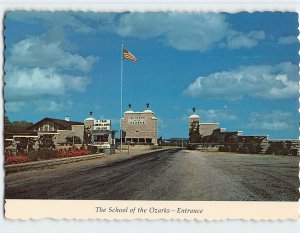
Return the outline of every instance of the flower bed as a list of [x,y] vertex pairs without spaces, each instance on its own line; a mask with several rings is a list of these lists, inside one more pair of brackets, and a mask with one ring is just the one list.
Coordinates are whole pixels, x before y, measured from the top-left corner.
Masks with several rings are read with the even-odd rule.
[[[72,149],[67,149],[69,150],[64,149],[58,150],[54,150],[50,152],[51,154],[48,159],[43,159],[39,153],[38,157],[38,160],[46,160],[54,158],[60,158],[77,157],[90,154],[92,153],[90,151],[85,149],[80,149],[74,148]],[[14,156],[6,156],[5,159],[5,165],[16,164],[24,163],[32,161],[36,161],[37,160],[32,160],[26,154],[22,155],[24,154],[20,155]]]
[[9,156],[5,158],[5,163],[6,165],[13,164],[18,164],[28,162],[30,162],[30,160],[28,156],[24,155],[21,155],[17,156]]
[[73,149],[71,150],[61,150],[57,152],[57,157],[59,158],[76,157],[90,154],[90,151],[83,149]]

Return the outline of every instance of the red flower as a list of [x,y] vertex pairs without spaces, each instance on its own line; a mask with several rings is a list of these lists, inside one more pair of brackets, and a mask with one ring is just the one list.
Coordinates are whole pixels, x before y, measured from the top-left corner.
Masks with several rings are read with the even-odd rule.
[[76,157],[90,154],[91,153],[87,150],[81,149],[72,149],[70,150],[62,150],[58,151],[58,157],[63,158],[72,157]]
[[16,164],[28,162],[31,160],[26,156],[22,155],[20,156],[10,156],[5,158],[5,164]]

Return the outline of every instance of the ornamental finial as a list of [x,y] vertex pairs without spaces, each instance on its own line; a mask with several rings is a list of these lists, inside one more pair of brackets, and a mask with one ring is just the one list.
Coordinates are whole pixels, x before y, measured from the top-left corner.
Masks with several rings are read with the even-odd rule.
[[196,108],[194,107],[191,109],[193,110],[193,114],[195,114]]

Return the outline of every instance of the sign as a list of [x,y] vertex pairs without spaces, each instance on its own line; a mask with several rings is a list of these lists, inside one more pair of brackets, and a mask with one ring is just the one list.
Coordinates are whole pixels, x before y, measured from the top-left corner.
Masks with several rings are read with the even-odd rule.
[[147,124],[147,117],[145,116],[130,116],[132,117],[128,117],[128,123],[132,125],[140,125]]
[[93,130],[110,130],[111,128],[111,120],[95,120],[94,123]]

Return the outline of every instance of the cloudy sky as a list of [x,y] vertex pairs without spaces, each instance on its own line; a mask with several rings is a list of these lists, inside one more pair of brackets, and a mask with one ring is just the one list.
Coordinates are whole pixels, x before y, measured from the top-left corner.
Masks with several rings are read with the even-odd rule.
[[134,111],[144,111],[147,101],[159,120],[158,136],[168,137],[188,137],[188,116],[192,113],[191,108],[196,107],[196,113],[200,116],[201,122],[217,122],[229,131],[243,130],[246,135],[268,134],[272,138],[298,138],[298,94],[299,64],[298,21],[296,13],[250,13],[226,14],[204,13],[130,13],[38,12],[15,11],[7,13],[5,19],[5,83],[6,115],[12,120],[24,120],[36,122],[47,116],[62,119],[67,115],[74,121],[83,121],[88,115],[88,111],[93,111],[96,118],[108,118],[113,120],[113,128],[119,130],[118,120],[120,116],[120,71],[121,43],[124,42],[124,47],[137,57],[138,62],[124,61],[123,84],[123,110],[130,102]]

